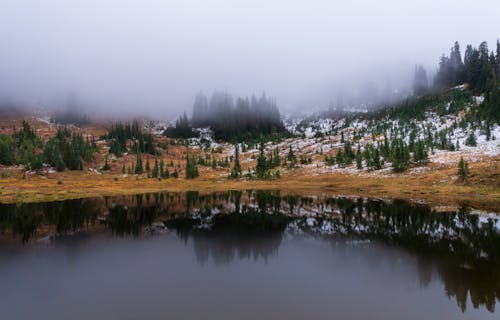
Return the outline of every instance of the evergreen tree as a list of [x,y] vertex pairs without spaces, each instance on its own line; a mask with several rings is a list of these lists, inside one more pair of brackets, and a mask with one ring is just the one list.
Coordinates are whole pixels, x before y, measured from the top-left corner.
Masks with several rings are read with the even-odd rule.
[[141,174],[145,171],[144,170],[142,162],[142,157],[141,153],[138,153],[137,156],[136,164],[134,172],[136,173],[134,174]]
[[417,95],[421,95],[427,92],[428,88],[428,81],[426,72],[423,66],[419,65],[415,67],[415,72],[413,86],[414,94]]
[[64,171],[66,167],[61,153],[58,153],[56,157],[57,157],[56,160],[55,167],[57,171]]
[[496,47],[495,64],[496,78],[498,82],[500,79],[500,40],[497,39]]
[[341,148],[337,152],[335,161],[339,167],[344,167],[345,165],[345,159],[344,154]]
[[234,164],[230,177],[233,178],[237,178],[241,176],[241,173],[242,171],[239,159],[239,148],[238,144],[235,144]]
[[473,147],[477,146],[477,140],[475,135],[474,132],[471,132],[467,138],[465,142],[465,143],[467,146],[471,146]]
[[160,175],[159,171],[159,167],[157,158],[155,158],[155,161],[154,166],[152,172],[152,177],[154,178],[158,178]]
[[269,169],[267,160],[264,151],[264,142],[262,141],[260,142],[259,151],[259,155],[257,161],[257,165],[255,171],[258,178],[261,179],[265,178],[270,175],[269,174]]
[[415,144],[414,149],[414,162],[419,164],[424,163],[428,160],[428,154],[427,149],[424,142],[419,139]]
[[462,156],[458,164],[458,174],[459,178],[463,181],[467,181],[469,177],[470,174],[467,161],[464,160]]
[[290,144],[289,151],[289,152],[287,156],[287,160],[291,163],[290,164],[291,167],[295,167],[297,163],[297,160],[295,154],[291,145]]
[[377,147],[378,148],[374,148],[373,153],[373,157],[372,155],[373,161],[373,165],[374,169],[379,170],[382,168],[382,163],[381,161],[379,148]]
[[159,174],[161,178],[166,178],[166,176],[164,170],[168,172],[168,169],[165,169],[165,166],[163,158],[160,161],[159,170]]
[[460,46],[458,42],[455,42],[455,43],[451,50],[450,55],[450,61],[449,59],[452,76],[451,74],[451,84],[452,86],[456,86],[463,83],[464,81],[464,65],[462,61],[461,51],[460,50]]
[[272,165],[273,169],[275,167],[279,167],[281,164],[281,159],[279,154],[279,150],[277,146],[274,151],[274,159]]
[[193,156],[189,156],[189,153],[186,158],[186,179],[193,179],[197,177],[199,175],[196,161],[194,155]]
[[356,161],[357,169],[362,169],[363,167],[363,163],[362,165],[363,157],[360,148],[359,144],[356,153]]
[[396,172],[401,172],[405,170],[408,166],[410,158],[409,149],[405,142],[400,138],[395,138],[391,145],[392,154],[391,158],[393,170]]
[[103,171],[109,171],[110,169],[110,167],[108,161],[108,156],[105,156],[105,162],[103,167],[102,168]]

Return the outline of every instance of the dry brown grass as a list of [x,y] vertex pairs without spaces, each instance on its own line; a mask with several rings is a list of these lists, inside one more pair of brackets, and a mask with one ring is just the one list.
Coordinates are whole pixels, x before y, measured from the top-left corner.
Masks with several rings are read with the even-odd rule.
[[355,175],[345,173],[323,174],[311,176],[299,169],[284,175],[280,178],[272,181],[232,180],[224,178],[230,171],[223,169],[214,170],[207,168],[202,168],[200,177],[193,180],[187,180],[182,177],[178,179],[149,179],[144,176],[123,176],[117,173],[118,165],[112,172],[99,175],[92,174],[85,171],[69,171],[42,176],[38,175],[22,178],[22,173],[14,171],[11,177],[0,179],[0,202],[30,202],[100,196],[107,196],[162,191],[181,192],[191,190],[207,192],[216,191],[254,189],[277,189],[292,193],[318,193],[383,198],[400,198],[413,201],[423,201],[435,206],[457,206],[466,204],[479,209],[498,211],[500,207],[500,190],[499,186],[500,158],[487,162],[471,164],[472,177],[468,183],[458,182],[456,176],[456,167],[432,168],[428,171],[419,174]]

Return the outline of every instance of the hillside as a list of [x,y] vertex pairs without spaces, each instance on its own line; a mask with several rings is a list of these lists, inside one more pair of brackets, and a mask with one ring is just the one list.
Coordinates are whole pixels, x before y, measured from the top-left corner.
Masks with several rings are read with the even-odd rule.
[[[158,191],[253,189],[282,189],[291,192],[318,192],[388,198],[403,198],[415,201],[425,201],[437,206],[459,206],[465,204],[489,210],[498,209],[500,205],[500,129],[497,123],[488,125],[489,130],[470,121],[485,99],[480,95],[475,96],[462,86],[432,97],[426,96],[420,100],[432,102],[418,112],[422,117],[406,117],[399,107],[370,112],[339,115],[333,118],[317,116],[304,119],[284,119],[283,123],[293,136],[272,140],[264,144],[238,143],[240,176],[230,178],[235,165],[235,145],[227,142],[215,142],[210,128],[195,129],[199,134],[197,138],[177,139],[165,137],[156,127],[165,125],[148,121],[140,126],[141,136],[152,135],[154,153],[135,152],[136,141],[126,139],[124,153],[115,156],[110,149],[113,142],[106,136],[113,124],[87,124],[81,127],[69,126],[70,131],[79,133],[86,139],[95,138],[96,151],[91,160],[83,163],[82,170],[58,170],[48,164],[36,170],[27,165],[0,165],[0,202],[36,201]],[[35,117],[25,117],[45,143],[60,130],[60,126]],[[395,148],[392,143],[401,143],[408,156],[406,167],[395,171],[393,151],[384,155],[383,147]],[[13,118],[2,122],[1,134],[12,134],[14,125],[18,128],[22,126],[22,119]],[[457,174],[460,157],[468,162],[470,173],[465,182]],[[188,180],[186,154],[194,159],[198,176]],[[415,161],[417,141],[425,141],[426,158]],[[259,161],[265,165],[269,175],[258,178],[256,174]],[[154,178],[155,163],[165,163],[161,171],[169,174]],[[144,171],[138,173],[136,169],[139,157]],[[474,135],[475,145],[469,143],[470,135]],[[369,162],[378,160],[378,167]],[[400,114],[387,115],[395,110]],[[377,160],[372,157],[379,152]],[[40,154],[41,148],[34,154]]]

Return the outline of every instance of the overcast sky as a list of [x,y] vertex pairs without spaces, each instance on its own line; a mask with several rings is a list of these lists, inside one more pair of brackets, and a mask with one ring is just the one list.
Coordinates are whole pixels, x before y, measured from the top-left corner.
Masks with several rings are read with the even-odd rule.
[[0,5],[0,96],[17,98],[23,101],[48,103],[62,99],[70,93],[99,108],[132,109],[158,113],[161,117],[177,114],[179,110],[190,109],[195,94],[201,90],[208,93],[215,89],[226,90],[236,95],[247,95],[264,91],[277,99],[279,106],[308,108],[334,99],[336,88],[343,86],[356,86],[368,80],[398,85],[418,62],[431,69],[436,68],[438,56],[449,50],[455,40],[476,45],[486,39],[492,50],[500,31],[500,0],[463,1],[459,0],[384,1],[352,0],[347,1],[293,0],[178,0],[1,0]]

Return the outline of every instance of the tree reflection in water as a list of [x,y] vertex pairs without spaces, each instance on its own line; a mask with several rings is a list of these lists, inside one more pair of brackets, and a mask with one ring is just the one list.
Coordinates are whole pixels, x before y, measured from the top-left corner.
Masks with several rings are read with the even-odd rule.
[[426,287],[435,275],[443,282],[446,295],[456,300],[460,308],[465,311],[469,294],[474,309],[483,306],[493,312],[500,295],[500,224],[496,215],[487,217],[471,214],[466,207],[456,212],[435,212],[429,206],[412,204],[401,200],[385,201],[339,197],[309,197],[289,195],[282,196],[279,191],[249,191],[203,194],[197,192],[179,193],[159,193],[122,197],[73,200],[32,204],[0,205],[0,234],[19,238],[23,243],[45,234],[53,235],[56,241],[60,236],[77,233],[91,233],[95,230],[110,230],[116,236],[144,236],[146,231],[154,231],[155,226],[165,231],[162,226],[177,233],[184,241],[192,240],[198,262],[203,264],[211,259],[216,265],[230,263],[236,259],[268,259],[277,252],[286,234],[304,233],[336,243],[353,239],[374,241],[401,248],[416,257],[420,283]]

